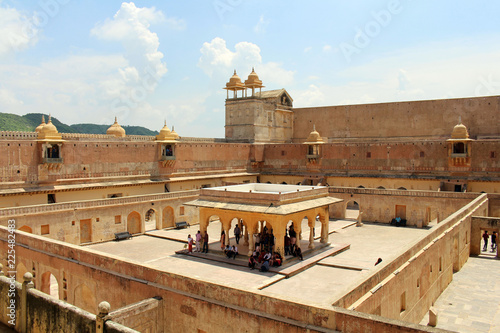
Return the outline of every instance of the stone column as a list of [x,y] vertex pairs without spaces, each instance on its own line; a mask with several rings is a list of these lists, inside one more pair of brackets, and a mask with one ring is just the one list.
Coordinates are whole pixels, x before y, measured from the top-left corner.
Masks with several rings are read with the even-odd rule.
[[110,308],[110,304],[108,302],[104,301],[98,305],[98,314],[96,317],[96,333],[101,333],[105,332],[104,325],[105,327],[105,321],[109,319],[108,315],[109,313]]
[[310,229],[309,232],[309,243],[308,248],[310,249],[314,249],[314,235],[315,219],[311,219],[308,217],[309,222],[308,225]]
[[249,237],[248,226],[248,222],[245,221],[244,224],[244,244],[245,246],[249,246]]
[[231,222],[229,220],[229,222],[222,225],[225,233],[224,244],[225,246],[230,245],[230,241],[229,240],[230,236],[229,234],[230,230],[230,226]]
[[253,253],[255,249],[255,241],[253,235],[254,232],[257,227],[258,221],[257,222],[251,221],[247,219],[245,223],[246,223],[246,234],[250,241],[249,244],[249,249],[248,254],[250,257]]
[[327,221],[322,221],[320,217],[321,227],[321,238],[320,242],[322,243],[326,243],[328,242],[329,228],[329,222]]
[[276,227],[278,228],[274,228],[274,235],[276,239],[275,242],[275,252],[277,252],[282,256],[283,260],[283,262],[285,262],[284,245],[284,240],[286,229],[286,223],[282,228]]

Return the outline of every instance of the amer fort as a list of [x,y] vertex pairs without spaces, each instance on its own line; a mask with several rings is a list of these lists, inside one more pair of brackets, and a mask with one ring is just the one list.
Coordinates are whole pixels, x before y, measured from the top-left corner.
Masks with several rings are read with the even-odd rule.
[[[234,73],[225,86],[225,138],[185,137],[159,119],[157,136],[127,135],[117,119],[103,135],[60,133],[49,116],[32,132],[0,132],[0,308],[0,323],[7,332],[400,332],[500,332],[500,254],[490,235],[500,230],[500,96],[319,107],[293,108],[293,97],[284,89],[266,90],[254,69],[245,80]],[[269,240],[269,250],[282,257],[282,264],[265,272],[248,268],[249,259],[263,244],[263,237]],[[209,250],[189,252],[188,236],[195,237],[199,230]],[[302,258],[287,251],[292,229]],[[222,253],[226,245],[238,247],[238,255],[230,259]],[[237,225],[242,237],[237,243],[234,230]]]

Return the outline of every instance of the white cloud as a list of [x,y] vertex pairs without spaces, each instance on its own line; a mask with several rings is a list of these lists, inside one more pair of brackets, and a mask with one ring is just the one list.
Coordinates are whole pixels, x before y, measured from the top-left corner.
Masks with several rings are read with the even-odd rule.
[[[149,29],[151,24],[162,22],[166,19],[161,11],[157,11],[154,7],[150,8],[137,8],[133,2],[129,3],[122,3],[121,7],[114,16],[113,19],[108,19],[103,22],[98,24],[91,30],[91,34],[100,39],[119,42],[124,46],[130,63],[136,70],[142,74],[146,69],[152,70],[157,77],[160,78],[167,72],[166,64],[162,62],[163,53],[158,50],[159,46],[159,39],[157,35]],[[130,73],[131,69],[123,69]]]
[[235,50],[234,52],[227,48],[225,40],[216,36],[211,42],[205,42],[200,50],[201,54],[198,65],[208,76],[212,77],[216,76],[219,79],[228,79],[232,73],[233,69],[237,70],[243,82],[253,66],[260,78],[267,87],[274,84],[283,86],[290,85],[293,81],[295,72],[283,69],[281,64],[274,62],[263,63],[259,47],[255,44],[247,42],[241,42],[235,45]]
[[266,31],[267,26],[268,26],[270,21],[265,19],[263,15],[261,15],[258,22],[254,28],[254,32],[258,34],[264,34]]
[[304,51],[306,53],[311,51],[313,49],[311,48],[313,47],[309,46],[305,48]]
[[323,47],[323,51],[326,52],[328,52],[332,50],[332,46],[330,45],[326,45]]
[[0,7],[0,56],[25,49],[35,44],[38,40],[38,36],[39,32],[35,24],[36,22],[35,17],[29,17],[23,14],[15,8],[4,7]]
[[447,43],[422,45],[418,49],[414,48],[405,49],[357,66],[352,66],[336,71],[330,82],[312,85],[305,88],[294,89],[290,92],[294,98],[294,106],[299,107],[326,105],[336,105],[401,101],[467,97],[500,94],[500,68],[495,65],[500,55],[500,51],[492,46],[491,40],[486,39],[478,42],[451,41]]

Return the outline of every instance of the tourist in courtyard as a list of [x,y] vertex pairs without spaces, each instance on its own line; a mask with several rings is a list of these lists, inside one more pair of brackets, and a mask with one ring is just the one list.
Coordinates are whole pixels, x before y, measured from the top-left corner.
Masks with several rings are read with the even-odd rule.
[[284,238],[284,251],[285,256],[290,254],[290,246],[291,242],[290,237],[286,234]]
[[256,264],[257,266],[257,261],[255,256],[253,255],[251,256],[250,256],[248,264],[249,268],[253,269],[251,270],[255,269]]
[[295,230],[291,227],[289,231],[290,237],[290,250],[292,254],[295,253],[296,243],[297,237],[296,239],[296,234]]
[[239,243],[241,231],[238,224],[237,223],[234,229],[234,233],[236,242],[236,244],[240,244]]
[[206,230],[203,238],[203,246],[202,253],[208,253],[208,246],[209,236],[207,231]]
[[193,241],[194,241],[190,234],[188,236],[188,253],[192,253]]
[[224,250],[225,246],[225,232],[223,231],[221,232],[220,243],[221,243],[220,246],[222,251]]
[[231,249],[229,245],[226,245],[223,251],[224,255],[225,255],[229,258],[230,257],[230,253]]
[[488,232],[485,230],[483,235],[482,235],[484,243],[483,250],[483,251],[487,251],[488,242],[489,236]]
[[269,271],[269,261],[264,261],[261,266],[260,269],[261,272],[265,272]]
[[491,252],[495,252],[493,251],[497,248],[496,239],[497,235],[496,232],[493,232],[491,236]]
[[194,251],[199,252],[201,251],[202,236],[200,230],[197,231],[199,232],[197,232],[195,240],[196,240],[196,250]]
[[237,246],[233,245],[231,248],[230,252],[231,254],[232,255],[227,257],[230,258],[232,256],[234,260],[236,257],[237,254],[238,256],[238,250]]
[[272,259],[272,266],[274,267],[278,267],[282,265],[282,256],[277,252],[276,251]]
[[299,246],[296,246],[294,252],[294,256],[301,258],[299,259],[302,260],[303,260],[303,257],[302,252]]

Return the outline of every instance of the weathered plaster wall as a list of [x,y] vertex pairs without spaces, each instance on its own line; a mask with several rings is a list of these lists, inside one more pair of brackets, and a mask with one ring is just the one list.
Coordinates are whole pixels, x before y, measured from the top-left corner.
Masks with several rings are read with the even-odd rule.
[[347,205],[352,202],[357,202],[359,205],[359,210],[364,213],[363,217],[363,221],[390,223],[393,218],[399,217],[407,219],[407,225],[420,227],[425,226],[431,221],[435,219],[441,221],[480,195],[476,193],[465,193],[422,191],[388,190],[353,188],[339,187],[329,187],[330,196],[344,200],[342,205],[334,205],[330,206],[330,217],[344,219]]
[[[183,205],[184,202],[195,199],[198,195],[198,191],[183,191],[185,192],[166,193],[153,195],[139,196],[55,204],[49,204],[25,207],[0,209],[0,225],[7,225],[8,219],[16,219],[16,228],[29,227],[32,233],[74,244],[99,242],[114,239],[114,233],[126,231],[133,233],[136,227],[142,234],[145,230],[145,217],[148,210],[153,209],[157,229],[173,227],[176,222],[185,221],[191,224],[198,224],[198,212],[195,208]],[[138,214],[140,220],[136,222],[132,221],[133,214]]]
[[429,137],[449,136],[453,128],[457,124],[460,117],[469,130],[471,137],[481,136],[498,135],[500,131],[500,126],[498,119],[500,112],[500,96],[495,96],[483,97],[403,102],[353,105],[300,108],[294,108],[294,140],[304,142],[311,130],[313,123],[321,135],[332,139],[345,138],[368,138]]

